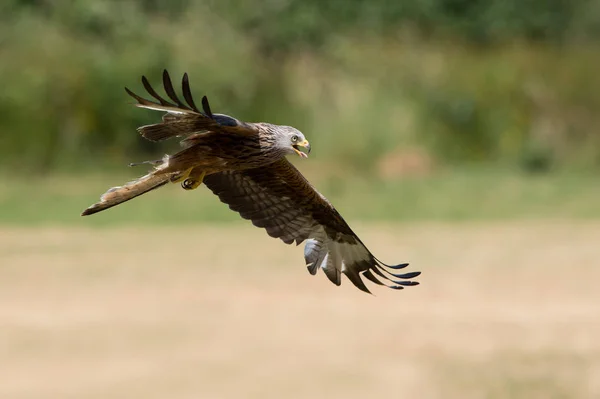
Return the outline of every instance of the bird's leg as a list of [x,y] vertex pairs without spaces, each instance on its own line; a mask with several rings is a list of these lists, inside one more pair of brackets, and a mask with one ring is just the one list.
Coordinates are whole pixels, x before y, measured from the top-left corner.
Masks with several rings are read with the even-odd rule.
[[182,188],[186,190],[193,190],[197,188],[201,185],[206,174],[206,173],[207,172],[203,171],[198,175],[191,175],[181,183]]
[[187,179],[190,175],[193,169],[193,167],[184,171],[179,174],[172,177],[171,176],[171,181],[172,183],[176,183],[181,182]]

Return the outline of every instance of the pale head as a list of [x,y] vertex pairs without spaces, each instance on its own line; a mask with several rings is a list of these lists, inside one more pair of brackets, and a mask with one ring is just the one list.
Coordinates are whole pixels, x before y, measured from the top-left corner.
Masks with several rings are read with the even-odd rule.
[[[290,126],[274,126],[275,145],[287,154],[292,154],[294,153],[303,158],[306,158],[310,152],[311,148],[309,143],[306,139],[302,132],[295,128]],[[300,152],[300,147],[306,148],[306,153],[301,151]]]

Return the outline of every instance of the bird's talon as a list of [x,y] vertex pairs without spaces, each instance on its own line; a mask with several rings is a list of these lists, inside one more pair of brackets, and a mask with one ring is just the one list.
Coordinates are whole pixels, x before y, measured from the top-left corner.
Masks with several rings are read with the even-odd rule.
[[182,172],[178,175],[171,178],[171,182],[176,183],[185,181],[189,176],[192,171],[193,168],[190,168]]
[[193,190],[200,186],[201,183],[202,182],[195,179],[187,178],[189,179],[185,179],[181,184],[182,188],[186,190]]

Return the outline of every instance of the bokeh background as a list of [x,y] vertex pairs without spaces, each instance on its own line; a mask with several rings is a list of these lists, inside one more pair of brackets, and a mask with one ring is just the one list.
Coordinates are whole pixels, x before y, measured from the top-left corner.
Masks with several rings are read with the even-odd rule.
[[[265,0],[176,0],[172,1],[10,0],[0,3],[0,376],[0,398],[301,398],[408,397],[433,398],[600,398],[600,295],[595,282],[600,278],[600,2],[596,0]],[[284,246],[243,221],[204,188],[188,193],[173,185],[90,218],[78,214],[108,188],[145,173],[144,167],[128,168],[127,163],[156,158],[177,148],[177,143],[149,143],[134,132],[137,126],[156,122],[161,115],[132,107],[123,86],[142,93],[141,74],[158,83],[165,67],[176,78],[188,71],[194,96],[208,95],[213,110],[247,120],[293,125],[303,131],[314,147],[309,160],[292,160],[334,204],[378,257],[389,262],[410,261],[413,269],[424,271],[419,287],[367,296],[346,282],[337,289],[322,274],[312,278],[304,269],[301,248]]]

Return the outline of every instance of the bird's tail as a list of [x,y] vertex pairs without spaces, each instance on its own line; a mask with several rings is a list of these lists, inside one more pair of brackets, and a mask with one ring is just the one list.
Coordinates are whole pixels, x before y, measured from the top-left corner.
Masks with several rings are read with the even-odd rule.
[[141,177],[122,186],[113,187],[101,196],[100,201],[92,205],[83,211],[81,215],[84,216],[93,214],[120,204],[164,185],[169,182],[171,178],[171,174],[156,174],[157,170]]

